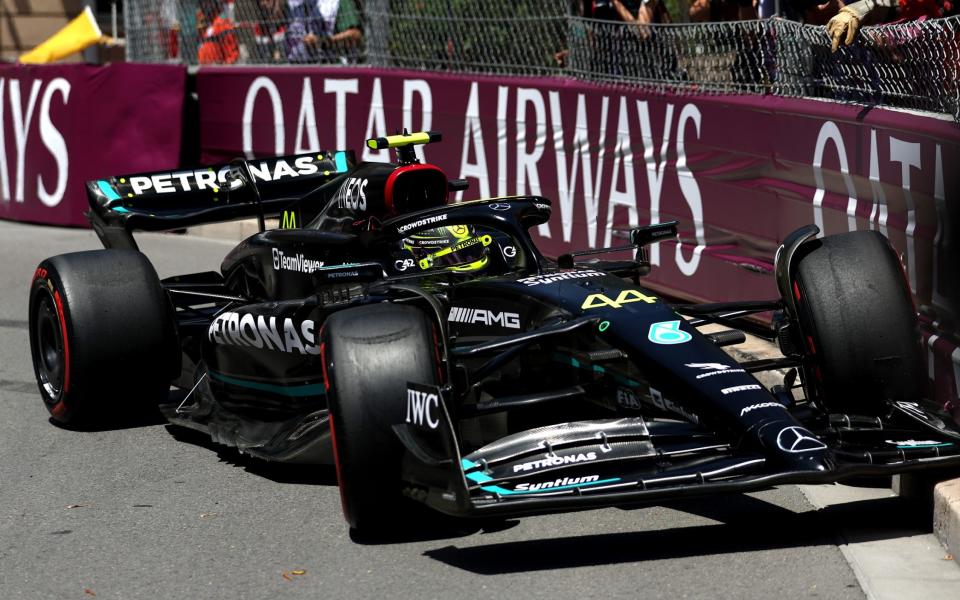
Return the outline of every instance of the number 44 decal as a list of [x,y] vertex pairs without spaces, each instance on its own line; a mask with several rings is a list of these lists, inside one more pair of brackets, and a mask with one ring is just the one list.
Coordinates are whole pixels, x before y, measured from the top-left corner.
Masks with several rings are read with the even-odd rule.
[[591,294],[586,298],[581,307],[584,310],[593,308],[610,307],[618,310],[624,304],[641,301],[648,303],[654,303],[658,298],[646,295],[639,291],[628,289],[620,292],[615,300],[610,298],[604,294]]

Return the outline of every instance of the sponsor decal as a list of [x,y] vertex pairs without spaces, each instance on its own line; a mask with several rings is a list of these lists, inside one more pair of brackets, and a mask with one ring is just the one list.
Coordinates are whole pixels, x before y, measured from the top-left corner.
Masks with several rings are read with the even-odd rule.
[[754,410],[765,408],[786,408],[783,404],[776,402],[768,402],[760,403],[748,406],[742,409],[740,415],[741,417]]
[[621,407],[629,409],[641,409],[641,404],[636,394],[628,388],[620,387],[617,390],[616,400],[618,405]]
[[280,228],[283,229],[294,229],[298,228],[297,219],[297,215],[296,211],[290,211],[284,210],[282,216]]
[[692,336],[688,333],[680,329],[680,320],[669,321],[654,323],[651,325],[648,333],[648,340],[654,343],[662,345],[672,345],[685,343],[691,340]]
[[624,304],[642,301],[649,304],[656,302],[657,298],[652,296],[648,296],[637,290],[627,289],[620,292],[615,300],[610,298],[604,294],[590,294],[582,304],[581,309],[585,310],[593,308],[610,307],[618,310]]
[[589,476],[575,477],[570,478],[566,477],[552,481],[533,483],[520,483],[515,486],[514,491],[519,492],[529,492],[578,485],[588,485],[600,483],[598,474]]
[[39,279],[44,278],[44,280],[47,276],[48,271],[45,268],[39,267],[35,270],[34,277],[34,279]]
[[502,250],[503,255],[507,258],[514,258],[517,253],[516,246],[505,246]]
[[652,404],[663,411],[670,412],[681,416],[693,423],[699,423],[699,419],[697,415],[688,411],[683,407],[666,398],[659,390],[651,387],[649,390]]
[[697,375],[696,379],[701,379],[717,375],[737,373],[745,373],[745,370],[741,368],[731,368],[727,365],[719,363],[686,363],[685,366],[692,368],[709,371],[708,372]]
[[448,321],[452,322],[468,324],[481,324],[489,326],[494,326],[498,325],[504,328],[517,329],[521,329],[519,314],[510,312],[496,312],[491,310],[460,307],[452,307],[448,317]]
[[[212,168],[189,170],[130,177],[129,182],[133,195],[148,193],[164,194],[208,190],[218,193],[220,188],[228,183],[228,179],[231,169],[228,165],[215,172]],[[268,182],[283,179],[315,174],[320,171],[312,156],[303,156],[293,159],[292,165],[285,159],[278,159],[272,168],[265,160],[258,163],[249,162],[249,166],[254,179]]]
[[497,211],[505,211],[510,209],[510,205],[501,203],[494,203],[487,206],[492,210]]
[[439,409],[439,394],[437,390],[428,386],[409,384],[407,388],[407,409],[405,422],[420,427],[425,427],[433,430],[437,429],[440,423],[438,415]]
[[897,401],[894,405],[902,410],[910,416],[926,423],[941,430],[945,430],[947,428],[945,424],[940,418],[928,413],[920,407],[918,403],[913,402]]
[[292,318],[284,318],[257,316],[232,312],[225,312],[215,317],[208,327],[208,339],[217,344],[251,347],[283,352],[315,355],[319,354],[319,348],[315,338],[315,324],[313,320],[306,320],[296,323]]
[[534,203],[535,207],[538,209],[543,210],[550,211],[552,210],[552,206],[548,204],[540,203]]
[[550,467],[592,461],[596,460],[597,456],[596,452],[583,453],[560,456],[556,455],[545,455],[543,459],[528,462],[519,464],[513,466],[513,473],[525,471],[537,470]]
[[796,426],[791,426],[783,429],[778,433],[777,440],[777,444],[780,449],[789,453],[799,453],[808,452],[826,449],[827,445],[812,435],[812,433],[802,427]]
[[757,384],[748,384],[746,385],[742,385],[725,388],[721,389],[722,394],[727,395],[744,391],[755,390],[761,389],[761,386]]
[[305,273],[312,273],[324,266],[324,262],[306,258],[303,254],[287,255],[281,250],[274,248],[272,249],[273,263],[273,269],[278,271],[283,270]]
[[917,448],[940,447],[947,447],[955,445],[950,442],[942,442],[934,440],[914,440],[885,440],[886,443],[894,445],[900,448]]
[[449,215],[446,213],[422,219],[403,225],[397,226],[397,232],[401,234],[413,229],[440,222],[446,221]]
[[411,257],[406,259],[398,260],[395,261],[395,269],[402,272],[406,270],[415,266],[415,261]]
[[368,184],[368,180],[364,178],[349,177],[340,187],[334,199],[338,208],[342,208],[354,210],[366,210],[367,206],[367,199],[365,193],[365,189]]
[[527,277],[518,279],[518,281],[530,287],[534,286],[554,283],[569,280],[597,277],[605,275],[605,273],[593,270],[581,270],[577,271],[568,271],[551,274]]

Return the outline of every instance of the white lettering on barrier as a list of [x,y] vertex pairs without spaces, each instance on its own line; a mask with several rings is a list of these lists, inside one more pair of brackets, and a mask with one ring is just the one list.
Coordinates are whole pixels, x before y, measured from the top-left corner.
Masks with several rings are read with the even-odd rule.
[[[468,100],[464,123],[462,148],[460,165],[458,178],[475,178],[478,182],[478,190],[480,198],[490,197],[490,189],[484,143],[479,110],[478,83],[472,81]],[[456,195],[456,200],[461,201],[464,193],[461,189]],[[472,151],[476,162],[469,162],[469,155]]]
[[347,105],[346,94],[357,94],[359,81],[356,77],[352,79],[324,79],[324,93],[327,94],[331,93],[335,94],[336,101],[335,120],[336,139],[335,146],[336,149],[344,149],[348,147],[348,142],[346,132]]
[[[666,108],[659,161],[654,156],[655,145],[652,130],[648,103],[644,101],[637,101],[637,107],[641,130],[641,138],[644,148],[644,160],[646,168],[650,205],[650,224],[660,223],[660,198],[667,159],[667,153],[670,142],[674,107],[673,103],[668,103]],[[649,246],[649,260],[652,266],[660,266],[660,243],[654,243]]]
[[66,79],[58,77],[50,81],[41,100],[39,130],[42,141],[54,159],[57,169],[56,183],[52,192],[48,192],[45,186],[41,175],[37,174],[37,196],[45,206],[52,208],[58,205],[63,199],[67,186],[69,174],[69,156],[64,138],[60,131],[54,125],[50,116],[50,108],[54,93],[60,93],[63,105],[68,105],[71,85]]
[[[381,81],[381,77],[374,77],[369,112],[363,140],[387,136],[388,132],[386,125]],[[377,150],[369,148],[365,143],[364,146],[361,161],[390,163],[390,153],[388,149]]]
[[242,122],[242,149],[247,159],[254,159],[252,126],[254,121],[254,110],[258,94],[262,89],[267,92],[272,108],[274,128],[274,147],[276,156],[284,154],[285,142],[283,108],[279,90],[269,77],[259,76],[253,82],[248,90],[244,103]]
[[[633,224],[638,223],[638,215],[636,201],[636,195],[635,174],[633,164],[632,142],[626,98],[621,96],[619,104],[619,111],[616,142],[613,153],[613,169],[608,198],[605,228],[604,246],[610,246],[613,226],[614,214],[617,206],[627,207],[628,215],[628,223]],[[624,190],[618,189],[621,165],[623,169]]]
[[[58,206],[64,197],[69,177],[69,157],[64,137],[51,118],[51,106],[55,93],[60,95],[64,106],[68,105],[71,85],[65,78],[57,77],[48,82],[38,79],[31,79],[29,97],[25,108],[22,103],[21,80],[0,78],[0,198],[7,203],[12,200],[23,204],[27,193],[26,169],[31,127],[35,114],[38,119],[38,130],[41,142],[50,154],[56,167],[56,181],[45,181],[41,174],[36,175],[36,194],[43,205],[52,208]],[[14,192],[11,199],[11,171],[8,164],[6,121],[4,117],[8,103],[8,99],[16,154],[13,187]],[[42,89],[44,93],[40,99],[39,115],[36,115],[37,101]],[[38,171],[39,164],[31,164],[31,170]],[[53,182],[52,191],[46,186]]]
[[[319,141],[311,77],[303,77],[301,98],[296,128],[295,153],[316,152],[321,149]],[[306,132],[306,145],[304,145],[303,133]]]
[[[546,110],[541,91],[535,88],[517,88],[516,168],[516,194],[521,195],[526,194],[541,195],[539,172],[536,165],[544,153],[546,142]],[[533,122],[535,131],[532,147],[528,150],[530,143],[527,137],[527,124]],[[528,103],[533,109],[533,119],[527,119]],[[549,237],[549,230],[539,232],[545,237]]]
[[689,119],[695,124],[696,139],[700,139],[701,114],[696,105],[689,103],[682,108],[677,127],[677,161],[676,166],[681,192],[690,209],[695,230],[695,237],[697,242],[690,261],[686,261],[683,256],[681,244],[677,243],[675,249],[675,258],[677,266],[684,275],[691,276],[695,274],[700,260],[700,254],[706,246],[704,227],[703,206],[700,190],[692,171],[688,168],[684,142],[685,138],[686,123]]
[[[901,140],[886,133],[889,146],[889,163],[899,164],[900,181],[887,181],[886,192],[881,175],[881,157],[878,130],[870,129],[868,178],[872,195],[871,210],[867,220],[869,229],[876,229],[889,238],[888,220],[889,216],[887,191],[897,184],[903,191],[904,218],[902,232],[905,236],[906,251],[904,257],[909,284],[914,293],[918,291],[917,253],[930,252],[933,258],[933,265],[931,297],[935,302],[943,302],[938,264],[944,242],[945,196],[942,149],[940,143],[925,147],[922,143]],[[847,216],[847,230],[857,230],[857,199],[852,177],[858,173],[851,173],[847,149],[839,127],[832,121],[825,121],[820,128],[814,149],[812,167],[817,188],[812,201],[814,221],[821,229],[821,235],[835,233],[826,230],[823,214],[823,203],[826,193],[824,166],[827,144],[832,143],[837,151],[837,165],[848,193]],[[931,250],[918,249],[915,235],[918,219],[917,210],[929,208],[936,212],[937,229],[930,243]],[[928,182],[932,181],[933,203],[917,202],[913,193],[918,174]],[[923,157],[933,155],[932,174],[929,159],[925,166]]]
[[851,231],[856,229],[855,218],[857,202],[856,191],[849,172],[846,149],[839,129],[833,121],[826,121],[821,127],[816,143],[814,155],[813,170],[815,181],[817,188],[813,199],[815,224],[821,229],[821,237],[824,229],[822,206],[825,194],[825,188],[822,164],[827,142],[832,142],[836,148],[839,159],[840,171],[843,177],[848,193],[848,224],[851,217],[854,223],[848,226]]
[[[432,125],[432,93],[429,83],[422,79],[403,80],[403,109],[402,126],[409,131],[429,131]],[[413,95],[419,96],[421,102],[420,125],[415,128],[413,120]],[[423,146],[418,144],[414,149],[418,159],[422,162],[426,162]]]
[[900,163],[901,169],[901,184],[906,204],[906,215],[907,219],[905,229],[907,244],[907,269],[911,290],[917,290],[915,249],[916,207],[911,190],[911,167],[919,170],[921,165],[921,143],[909,143],[898,139],[891,136],[889,140],[890,144],[890,161]]

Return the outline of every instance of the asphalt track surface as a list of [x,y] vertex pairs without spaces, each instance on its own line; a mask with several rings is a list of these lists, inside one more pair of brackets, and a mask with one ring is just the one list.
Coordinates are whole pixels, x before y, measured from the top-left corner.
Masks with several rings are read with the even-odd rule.
[[[353,540],[342,519],[334,474],[328,467],[293,468],[263,463],[158,422],[94,431],[71,431],[51,425],[37,391],[30,361],[26,318],[28,285],[38,261],[52,254],[100,247],[92,232],[0,222],[0,549],[0,595],[4,598],[212,598],[458,598],[491,597],[540,598],[861,598],[864,594],[839,549],[842,528],[859,527],[871,536],[885,537],[883,524],[903,519],[904,509],[897,499],[857,502],[815,510],[795,486],[756,493],[630,509],[607,509],[452,527],[411,522],[410,540]],[[229,243],[173,235],[141,235],[141,245],[162,275],[217,268]],[[105,378],[117,366],[104,365]]]

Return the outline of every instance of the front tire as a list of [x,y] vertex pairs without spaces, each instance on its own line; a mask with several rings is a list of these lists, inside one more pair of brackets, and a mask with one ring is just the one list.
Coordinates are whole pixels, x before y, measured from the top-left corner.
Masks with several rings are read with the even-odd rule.
[[831,411],[855,414],[880,415],[887,412],[887,402],[914,401],[923,396],[923,370],[917,317],[898,257],[886,238],[876,231],[857,231],[823,238],[805,243],[795,271],[794,290],[803,341],[811,358],[808,370],[825,406]]
[[413,307],[388,304],[377,304],[348,309],[335,313],[324,323],[321,350],[327,384],[333,448],[344,516],[351,527],[362,532],[381,530],[397,524],[404,505],[411,502],[401,496],[401,461],[404,449],[391,427],[405,422],[407,382],[436,384],[438,380],[438,358],[433,323],[423,311]]
[[34,370],[43,401],[53,420],[63,425],[88,425],[101,418],[131,416],[149,408],[165,397],[179,364],[172,310],[153,267],[143,254],[130,250],[98,250],[53,256],[40,263],[31,284],[29,302],[29,331]]

